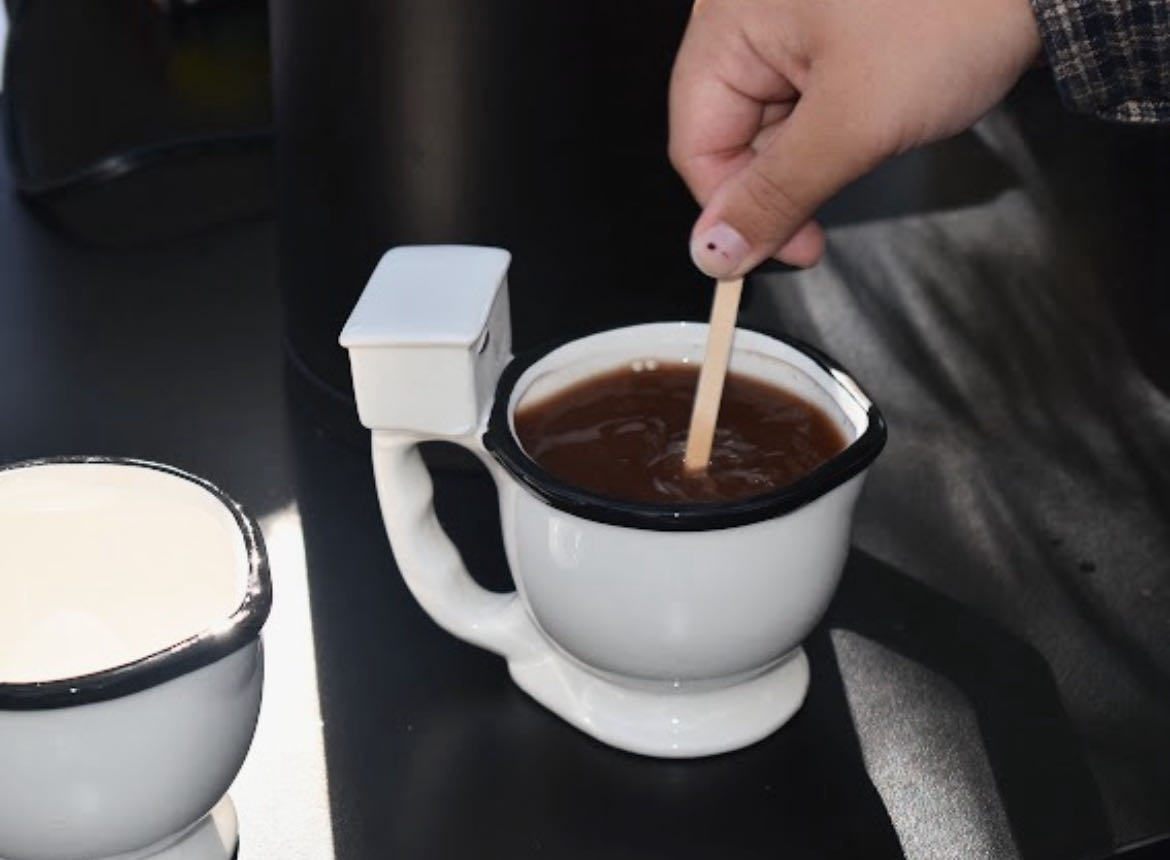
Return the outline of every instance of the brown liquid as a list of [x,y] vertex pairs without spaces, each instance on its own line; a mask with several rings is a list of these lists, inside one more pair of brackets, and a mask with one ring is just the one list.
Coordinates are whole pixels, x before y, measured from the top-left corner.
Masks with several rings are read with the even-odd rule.
[[683,470],[683,457],[699,369],[691,364],[650,362],[639,370],[625,367],[586,379],[548,398],[518,409],[513,423],[523,449],[551,474],[572,485],[617,500],[665,503],[730,500],[755,495],[792,483],[843,450],[847,443],[841,431],[821,409],[786,390],[740,374],[727,376],[710,462],[706,474],[690,475]]

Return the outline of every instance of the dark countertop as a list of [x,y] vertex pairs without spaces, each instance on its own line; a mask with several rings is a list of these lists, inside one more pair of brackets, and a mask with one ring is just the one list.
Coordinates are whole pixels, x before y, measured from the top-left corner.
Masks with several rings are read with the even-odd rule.
[[[914,452],[895,449],[859,515],[859,538],[831,612],[807,644],[814,678],[804,709],[781,732],[743,751],[696,762],[660,762],[613,751],[579,733],[534,703],[511,683],[501,660],[450,637],[424,616],[397,575],[380,521],[366,449],[325,432],[287,396],[274,224],[268,219],[240,222],[191,237],[129,249],[87,248],[51,232],[14,198],[7,168],[0,166],[0,393],[0,458],[7,461],[59,454],[128,455],[167,462],[207,477],[244,505],[261,523],[271,556],[276,605],[265,632],[268,674],[255,745],[232,792],[241,819],[241,860],[412,857],[969,857],[1096,858],[1129,843],[1170,833],[1170,747],[1148,741],[1151,715],[1170,713],[1165,654],[1121,630],[1125,611],[1097,611],[1091,593],[1066,595],[1085,624],[1107,620],[1096,645],[1146,680],[1133,708],[1114,696],[1104,714],[1080,707],[1092,694],[1055,669],[1048,643],[1065,635],[1055,628],[1036,636],[976,588],[923,576],[891,540],[907,533],[945,569],[945,544],[931,521],[883,530],[882,515],[906,517],[907,507],[889,506],[891,486],[929,498],[930,485],[905,467]],[[455,467],[438,479],[439,513],[462,547],[477,547],[473,573],[488,586],[507,587],[491,486],[485,474]],[[892,434],[916,437],[900,409],[901,390],[883,379],[864,354],[841,356],[814,301],[796,307],[776,300],[783,320],[819,338],[892,401]],[[864,280],[849,264],[881,262],[863,255],[865,207],[845,199],[836,255],[822,271]],[[1007,567],[1026,580],[1019,553],[1000,560],[994,550],[1019,536],[1007,527],[990,541],[970,543],[968,563],[995,578]],[[1170,355],[1163,340],[1132,335],[1152,379]],[[902,187],[924,162],[901,162],[869,184],[871,200],[885,180]],[[1151,601],[1164,607],[1170,572],[1156,563]],[[1164,522],[1146,533],[1152,553],[1167,542]],[[945,370],[947,356],[925,342],[920,356]],[[1163,500],[1164,471],[1141,491]],[[1145,440],[1156,453],[1170,441],[1156,430]],[[1144,389],[1151,412],[1165,408],[1152,387]],[[1000,270],[984,259],[978,277],[992,279]],[[748,313],[770,313],[760,293]],[[1100,756],[1111,744],[1132,754]],[[1123,302],[1122,315],[1149,322]],[[943,152],[969,154],[970,141]]]

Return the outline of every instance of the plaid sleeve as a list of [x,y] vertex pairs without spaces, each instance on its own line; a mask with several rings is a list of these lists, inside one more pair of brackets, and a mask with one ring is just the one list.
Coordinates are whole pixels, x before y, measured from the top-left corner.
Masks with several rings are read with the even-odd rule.
[[1129,122],[1170,122],[1170,0],[1030,0],[1038,21],[1046,55],[1063,100],[1070,109],[1107,119]]

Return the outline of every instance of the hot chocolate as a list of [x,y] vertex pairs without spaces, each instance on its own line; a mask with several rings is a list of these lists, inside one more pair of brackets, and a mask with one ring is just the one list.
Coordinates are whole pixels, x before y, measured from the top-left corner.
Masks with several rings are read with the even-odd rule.
[[846,438],[827,413],[800,397],[764,381],[732,372],[727,377],[709,466],[705,474],[687,474],[683,468],[683,456],[698,374],[696,365],[667,362],[641,361],[584,380],[536,403],[522,405],[513,418],[516,435],[526,452],[547,471],[565,482],[605,497],[627,501],[661,503],[733,500],[766,492],[797,481],[846,448]]

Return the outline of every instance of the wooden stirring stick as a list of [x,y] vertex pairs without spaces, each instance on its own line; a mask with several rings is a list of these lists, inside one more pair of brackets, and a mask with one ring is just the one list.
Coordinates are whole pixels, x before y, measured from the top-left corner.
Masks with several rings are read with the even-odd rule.
[[739,279],[717,282],[709,326],[705,355],[700,371],[684,456],[684,470],[688,473],[700,473],[706,470],[710,459],[714,435],[732,344],[743,282]]

